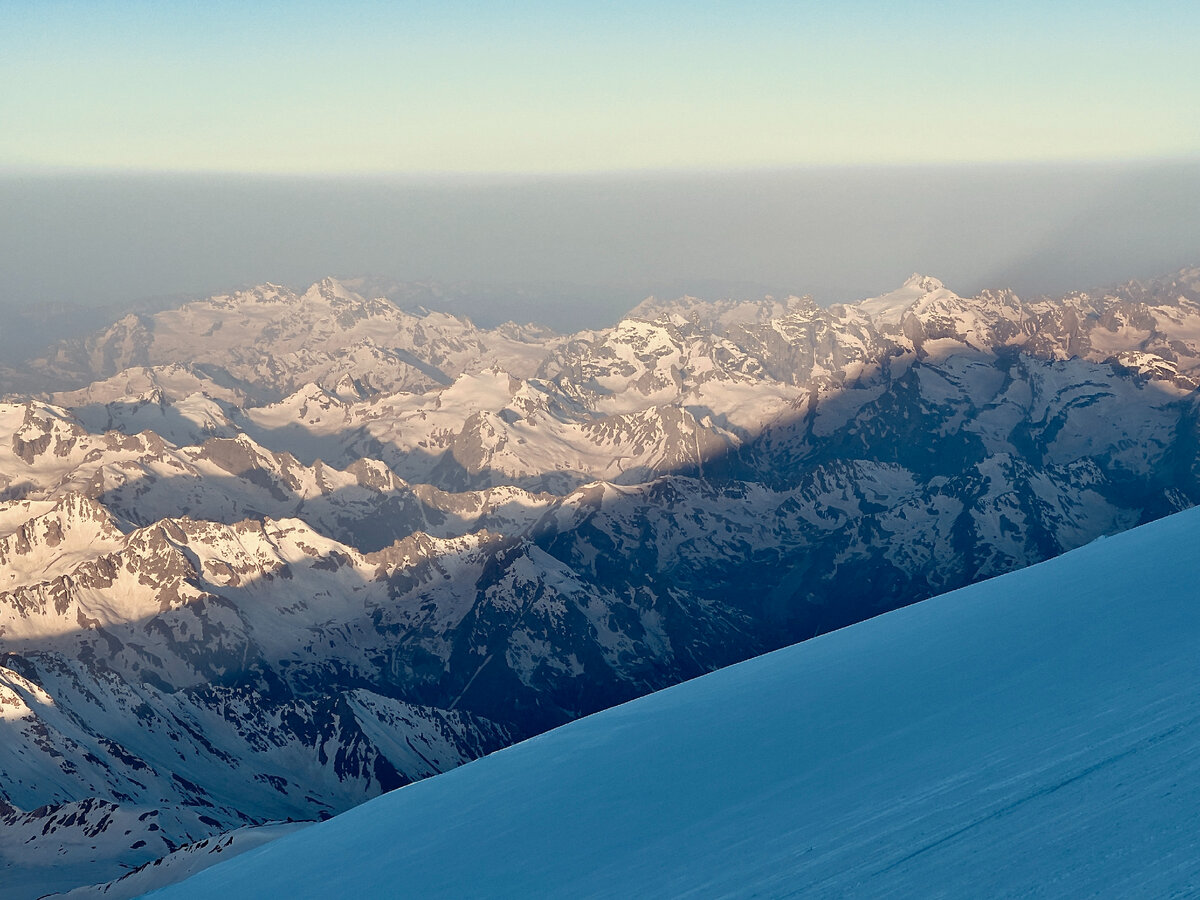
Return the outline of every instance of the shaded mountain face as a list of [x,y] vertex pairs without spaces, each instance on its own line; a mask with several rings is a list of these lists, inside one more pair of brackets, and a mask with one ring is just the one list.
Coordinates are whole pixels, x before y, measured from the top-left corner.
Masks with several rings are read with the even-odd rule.
[[[0,423],[0,860],[34,871],[67,855],[94,881],[221,832],[273,820],[319,818],[577,717],[766,651],[1034,562],[1200,502],[1200,269],[1152,283],[1028,303],[1005,291],[965,299],[924,275],[881,297],[822,310],[807,300],[645,302],[613,328],[561,337],[531,325],[482,329],[446,313],[406,313],[326,279],[299,296],[272,285],[119,322],[83,341],[60,345],[11,379]],[[28,394],[41,380],[63,390]]]
[[848,627],[576,721],[513,748],[380,798],[166,890],[163,899],[276,897],[325,898],[330,892],[361,897],[817,897],[1038,896],[1054,883],[1065,896],[1169,897],[1190,895],[1200,874],[1192,826],[1200,792],[1194,748],[1200,737],[1200,673],[1194,658],[1200,627],[1200,559],[1195,552],[1200,509],[1193,509],[1083,547],[1056,559]]

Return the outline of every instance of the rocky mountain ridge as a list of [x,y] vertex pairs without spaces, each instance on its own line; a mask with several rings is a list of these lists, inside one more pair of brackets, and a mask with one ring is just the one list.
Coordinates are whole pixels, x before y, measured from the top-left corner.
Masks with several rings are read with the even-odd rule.
[[613,328],[560,337],[530,326],[483,330],[447,314],[409,314],[327,279],[299,295],[271,285],[121,322],[30,366],[31,378],[59,378],[60,392],[9,396],[0,420],[0,834],[42,836],[0,841],[3,864],[48,865],[65,847],[94,881],[239,826],[325,815],[568,720],[797,640],[1060,553],[1200,501],[1200,268],[1155,283],[1029,303],[1004,290],[965,299],[924,275],[881,297],[824,309],[807,300],[645,302]]

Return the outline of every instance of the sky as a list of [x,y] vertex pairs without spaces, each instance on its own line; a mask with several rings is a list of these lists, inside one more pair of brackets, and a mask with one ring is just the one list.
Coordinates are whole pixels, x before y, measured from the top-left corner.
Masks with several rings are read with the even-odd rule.
[[[0,1],[0,306],[33,310],[209,294],[266,281],[301,287],[320,277],[365,275],[452,285],[461,310],[482,322],[534,319],[561,329],[607,325],[646,295],[813,295],[820,303],[853,300],[892,289],[914,271],[936,275],[960,293],[1009,286],[1027,295],[1090,287],[1200,264],[1200,4],[1192,2],[763,2],[340,2]],[[24,342],[0,317],[0,345]]]
[[1152,158],[1175,158],[1200,152],[1200,116],[1193,114],[1200,81],[1200,5],[1193,2],[836,2],[453,2],[225,2],[5,0],[0,15],[0,167],[265,173],[535,173]]
[[1014,288],[1023,296],[1096,287],[1200,265],[1200,163],[1141,162],[836,168],[710,173],[634,173],[436,180],[382,176],[316,178],[209,174],[66,174],[0,179],[0,303],[96,304],[175,294],[205,295],[267,281],[301,288],[324,276],[375,275],[454,288],[454,308],[483,324],[534,320],[562,330],[610,325],[645,296],[756,297],[812,294],[819,303],[853,301],[896,288],[914,271],[936,276],[965,297],[983,288]]

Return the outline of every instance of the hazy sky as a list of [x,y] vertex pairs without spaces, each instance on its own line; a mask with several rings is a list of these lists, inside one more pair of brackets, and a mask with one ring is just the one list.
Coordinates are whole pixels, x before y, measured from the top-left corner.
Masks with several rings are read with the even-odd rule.
[[0,16],[0,168],[64,167],[273,173],[420,172],[577,172],[640,169],[713,169],[819,165],[1157,158],[1188,156],[1199,151],[1200,5],[1193,0],[1009,2],[805,2],[422,2],[138,2],[4,0]]
[[38,308],[53,300],[96,305],[167,294],[205,294],[269,280],[299,286],[325,275],[373,274],[461,285],[463,309],[481,320],[539,319],[560,328],[605,324],[649,293],[710,295],[812,293],[822,302],[862,298],[898,285],[914,269],[937,275],[963,294],[988,286],[1049,293],[1200,264],[1200,3],[1189,2],[713,2],[225,2],[0,0],[0,303]]
[[108,303],[176,292],[207,294],[265,280],[303,286],[325,275],[377,274],[413,281],[435,281],[465,288],[459,308],[482,321],[535,319],[562,329],[609,324],[646,295],[752,296],[812,293],[823,303],[859,299],[898,286],[912,271],[934,274],[964,295],[986,287],[1012,287],[1025,294],[1091,287],[1200,264],[1200,163],[1105,164],[835,168],[716,174],[414,178],[303,178],[209,175],[68,175],[0,178],[0,302]]

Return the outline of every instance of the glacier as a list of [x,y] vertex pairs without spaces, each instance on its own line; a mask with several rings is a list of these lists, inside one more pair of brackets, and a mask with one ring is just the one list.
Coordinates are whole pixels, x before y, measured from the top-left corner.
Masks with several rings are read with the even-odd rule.
[[1055,559],[955,591],[742,663],[582,719],[427,780],[414,783],[150,895],[161,900],[257,897],[618,897],[1175,896],[1200,890],[1200,856],[1195,851],[1195,812],[1200,806],[1200,553],[1200,509],[1192,509],[1082,547]]

